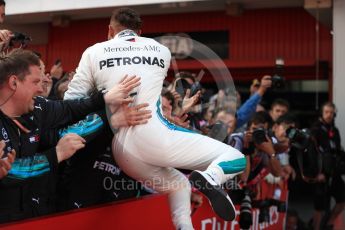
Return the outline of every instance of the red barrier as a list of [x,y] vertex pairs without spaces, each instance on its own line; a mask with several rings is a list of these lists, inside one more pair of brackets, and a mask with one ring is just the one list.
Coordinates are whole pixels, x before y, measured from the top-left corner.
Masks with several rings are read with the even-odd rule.
[[[113,203],[95,207],[77,210],[45,217],[28,220],[11,224],[0,225],[1,230],[34,229],[48,228],[52,230],[71,229],[76,230],[80,229],[85,230],[98,228],[96,230],[107,229],[127,229],[132,230],[136,229],[165,230],[174,229],[171,219],[168,204],[167,196],[163,195],[150,195],[142,198]],[[204,203],[192,216],[194,227],[199,230],[213,230],[217,229],[228,230],[235,230],[239,229],[238,219],[238,215],[235,221],[229,222],[223,221],[214,214],[208,203],[204,198]],[[270,207],[270,223],[258,223],[259,210],[253,209],[253,225],[251,229],[255,230],[260,229],[265,229],[272,230],[283,229],[285,214],[277,212],[276,207]],[[282,194],[282,198],[287,198],[285,189]],[[266,187],[271,185],[264,183],[263,186]],[[239,214],[239,206],[236,206],[237,212]]]
[[0,227],[3,230],[34,229],[41,229],[58,230],[71,229],[76,230],[83,229],[81,230],[95,229],[99,230],[104,229],[118,229],[122,230],[131,229],[149,229],[156,230],[169,229],[174,230],[171,220],[167,197],[159,195],[154,195],[152,196],[148,196],[138,199],[108,204],[97,207],[87,208],[68,212],[57,215],[24,221],[18,223],[5,225]]

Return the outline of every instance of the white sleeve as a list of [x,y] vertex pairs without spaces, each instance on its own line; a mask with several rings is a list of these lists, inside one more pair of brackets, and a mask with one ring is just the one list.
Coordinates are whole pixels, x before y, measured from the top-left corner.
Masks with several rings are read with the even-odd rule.
[[92,64],[90,54],[90,48],[89,48],[84,51],[75,74],[72,80],[69,84],[68,89],[65,93],[64,96],[64,100],[71,99],[84,98],[89,96],[91,92],[93,92],[95,88],[95,84],[94,82],[92,68]]

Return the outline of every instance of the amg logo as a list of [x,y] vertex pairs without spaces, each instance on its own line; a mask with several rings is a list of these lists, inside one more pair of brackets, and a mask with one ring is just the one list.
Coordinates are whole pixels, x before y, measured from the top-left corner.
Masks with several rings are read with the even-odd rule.
[[122,170],[117,167],[111,164],[104,162],[95,161],[93,168],[94,168],[104,171],[108,172],[114,175],[119,175],[121,171]]
[[165,66],[164,61],[163,59],[159,59],[159,61],[157,57],[149,57],[141,56],[143,57],[136,56],[134,57],[128,57],[110,58],[105,60],[101,60],[99,63],[100,69],[101,70],[105,67],[109,68],[110,67],[118,66],[131,65],[143,64],[150,65],[156,65],[162,68],[166,67]]
[[104,53],[113,52],[127,52],[131,51],[135,52],[146,51],[160,52],[160,48],[159,46],[149,45],[145,45],[147,46],[139,47],[135,46],[117,47],[104,47]]
[[160,52],[160,50],[158,46],[154,46],[148,45],[150,46],[143,46],[145,47],[141,50],[148,51],[153,51]]

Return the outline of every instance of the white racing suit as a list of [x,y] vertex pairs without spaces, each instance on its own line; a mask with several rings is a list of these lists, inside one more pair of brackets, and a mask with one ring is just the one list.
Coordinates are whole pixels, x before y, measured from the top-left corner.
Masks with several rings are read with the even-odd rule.
[[108,41],[96,44],[85,51],[80,61],[76,74],[70,84],[68,90],[65,94],[65,99],[71,99],[85,97],[96,87],[100,90],[110,88],[121,81],[126,74],[130,76],[135,75],[141,77],[141,85],[136,89],[135,104],[149,103],[149,108],[152,112],[152,117],[147,124],[133,127],[121,128],[114,137],[113,148],[114,157],[121,168],[130,176],[161,193],[168,193],[173,221],[177,228],[192,229],[190,214],[190,198],[191,188],[186,176],[174,168],[207,170],[218,179],[218,183],[222,183],[240,173],[245,167],[245,158],[239,151],[225,144],[170,123],[163,117],[160,102],[160,96],[164,80],[170,64],[171,54],[169,49],[152,39],[137,36],[132,30],[124,30]]

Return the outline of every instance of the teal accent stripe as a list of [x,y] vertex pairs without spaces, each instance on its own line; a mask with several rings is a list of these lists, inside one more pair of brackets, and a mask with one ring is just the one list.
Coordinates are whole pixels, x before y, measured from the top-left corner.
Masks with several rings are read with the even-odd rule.
[[29,166],[17,165],[13,164],[12,167],[13,170],[16,171],[17,171],[16,167],[21,169],[19,170],[23,172],[26,171],[39,170],[48,166],[50,164],[46,163],[41,163],[39,164]]
[[246,159],[247,158],[243,157],[242,158],[230,161],[226,161],[218,163],[219,166],[221,167],[225,174],[231,174],[240,172],[244,170],[246,166]]
[[171,123],[162,115],[161,110],[161,102],[159,98],[156,104],[157,108],[156,113],[157,114],[159,119],[165,127],[166,126],[168,129],[173,130],[185,132],[192,133],[196,133],[198,132],[181,127]]
[[21,180],[25,179],[39,176],[44,174],[50,171],[49,167],[38,171],[24,172],[22,172],[14,170],[10,170],[8,177],[14,179],[21,179]]
[[82,137],[85,137],[92,133],[95,133],[102,128],[103,124],[103,122],[101,118],[96,114],[91,114],[93,115],[88,115],[85,119],[79,122],[59,131],[59,134],[60,138],[66,135],[66,134],[73,133],[77,134]]
[[33,177],[36,177],[46,173],[50,171],[50,166],[47,157],[43,155],[35,155],[29,157],[21,158],[17,159],[13,162],[11,170],[9,172],[8,176],[9,178],[18,179],[25,179]]

